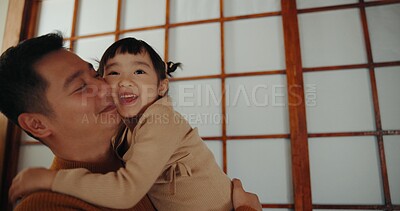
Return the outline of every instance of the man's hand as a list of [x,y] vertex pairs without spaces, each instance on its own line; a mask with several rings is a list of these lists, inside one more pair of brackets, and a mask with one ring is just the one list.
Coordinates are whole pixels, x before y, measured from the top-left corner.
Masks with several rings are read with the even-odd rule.
[[40,190],[51,190],[52,184],[57,172],[52,170],[50,170],[43,168],[31,168],[24,170],[17,174],[17,175],[13,180],[12,184],[9,191],[9,199],[13,204],[19,199],[33,192]]
[[252,193],[246,192],[243,188],[241,181],[238,179],[234,179],[232,180],[233,186],[233,196],[232,196],[234,208],[235,210],[241,206],[245,206],[250,207],[258,211],[262,211],[262,207],[257,195]]

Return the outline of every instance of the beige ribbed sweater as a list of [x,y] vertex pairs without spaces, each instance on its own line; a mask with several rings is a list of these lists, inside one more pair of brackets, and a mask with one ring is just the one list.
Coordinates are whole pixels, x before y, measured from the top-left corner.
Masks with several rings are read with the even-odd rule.
[[[125,162],[125,168],[105,174],[93,174],[85,169],[67,170],[62,170],[57,173],[52,186],[53,191],[59,192],[75,196],[91,203],[106,207],[121,209],[132,207],[147,193],[158,210],[194,210],[198,211],[205,210],[232,210],[231,193],[231,182],[216,163],[213,155],[199,136],[197,129],[192,129],[185,119],[172,108],[169,97],[164,97],[152,104],[143,114],[140,118],[137,125],[133,131],[126,129],[122,136],[128,145],[127,150],[122,158]],[[114,144],[117,148],[123,141],[117,140]]]

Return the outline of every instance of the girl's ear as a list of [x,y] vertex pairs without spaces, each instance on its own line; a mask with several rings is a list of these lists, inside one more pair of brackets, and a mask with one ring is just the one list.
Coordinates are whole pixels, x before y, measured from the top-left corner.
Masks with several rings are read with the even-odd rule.
[[161,81],[158,88],[158,95],[160,96],[164,96],[168,90],[169,86],[169,80],[167,79],[165,79]]
[[35,113],[21,113],[18,118],[18,122],[21,128],[30,133],[34,136],[41,139],[44,138],[48,137],[51,133],[51,131],[47,124],[46,118],[44,115]]

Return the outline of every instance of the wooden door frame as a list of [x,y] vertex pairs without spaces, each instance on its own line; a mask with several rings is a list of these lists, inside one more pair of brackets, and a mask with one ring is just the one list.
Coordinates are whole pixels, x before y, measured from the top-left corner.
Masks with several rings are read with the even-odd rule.
[[[20,147],[21,129],[13,123],[7,119],[4,115],[0,114],[0,125],[2,129],[0,132],[0,144],[4,151],[0,159],[0,171],[1,179],[0,188],[1,190],[0,195],[1,203],[0,210],[12,210],[12,206],[8,201],[8,190],[14,177],[17,172]],[[22,0],[14,1],[16,0],[10,0],[9,3],[6,19],[5,30],[3,39],[2,52],[3,52],[10,47],[17,45],[20,41],[33,36],[36,19],[38,1]]]

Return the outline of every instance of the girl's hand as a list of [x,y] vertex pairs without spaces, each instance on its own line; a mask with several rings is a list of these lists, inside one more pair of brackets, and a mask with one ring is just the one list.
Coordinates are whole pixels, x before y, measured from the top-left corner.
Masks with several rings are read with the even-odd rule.
[[241,181],[238,179],[233,179],[232,182],[233,186],[233,190],[232,197],[234,208],[236,210],[240,207],[245,206],[250,207],[258,211],[262,211],[262,207],[258,197],[255,193],[246,192],[243,188]]
[[24,170],[17,174],[17,175],[13,180],[12,184],[9,191],[9,199],[13,204],[19,199],[33,192],[40,190],[51,190],[52,184],[57,172],[58,171],[51,170],[44,168],[30,168]]

